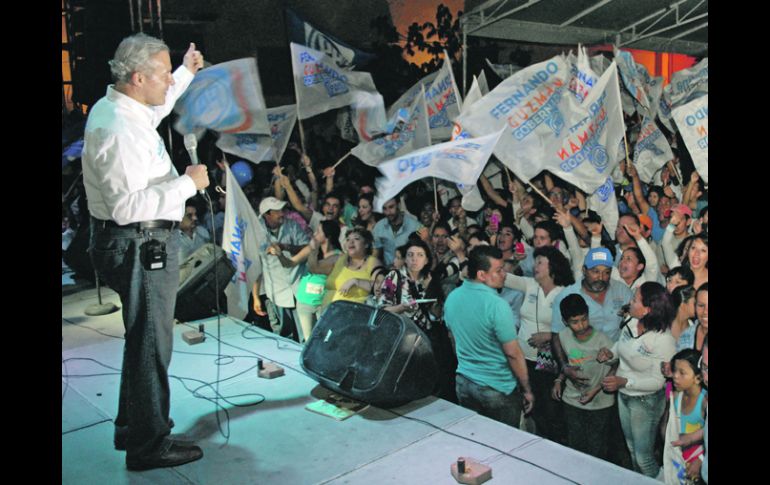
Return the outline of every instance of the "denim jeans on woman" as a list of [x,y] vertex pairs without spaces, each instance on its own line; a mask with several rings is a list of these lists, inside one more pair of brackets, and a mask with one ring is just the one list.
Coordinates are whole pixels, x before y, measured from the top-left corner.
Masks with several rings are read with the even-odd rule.
[[[121,376],[118,413],[115,422],[116,430],[128,428],[126,443],[127,458],[138,459],[164,452],[172,443],[166,438],[170,433],[169,420],[170,398],[168,374],[173,342],[173,318],[179,281],[178,247],[180,234],[178,229],[144,229],[105,227],[92,220],[90,250],[92,262],[100,278],[120,296],[125,333],[125,340]],[[165,269],[145,270],[140,255],[141,245],[153,239],[164,243],[167,256]]]
[[488,386],[479,385],[459,373],[456,376],[456,392],[460,405],[487,417],[514,427],[519,428],[523,405],[522,401],[523,397],[518,386],[511,393],[507,395]]
[[618,392],[619,413],[622,429],[631,458],[634,469],[647,476],[655,478],[659,472],[659,466],[654,455],[655,438],[659,428],[660,420],[664,412],[666,403],[663,388],[655,393],[639,396],[629,396]]

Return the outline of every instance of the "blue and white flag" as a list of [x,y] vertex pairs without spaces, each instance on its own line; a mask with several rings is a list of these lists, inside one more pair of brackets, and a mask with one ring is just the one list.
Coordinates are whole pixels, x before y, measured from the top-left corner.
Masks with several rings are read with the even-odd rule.
[[705,183],[708,184],[708,93],[691,101],[683,106],[676,108],[672,111],[672,116],[681,134],[687,148],[693,160],[696,170]]
[[384,203],[398,194],[408,185],[418,180],[431,176],[459,184],[468,185],[475,184],[483,170],[502,132],[502,130],[485,136],[448,142],[427,147],[398,158],[384,162],[377,167],[384,176],[379,178],[375,182],[377,196],[374,201],[374,211],[381,212]]
[[620,103],[617,71],[613,63],[580,103],[568,89],[572,69],[565,56],[557,56],[551,59],[528,67],[505,80],[458,118],[456,122],[473,135],[481,136],[505,127],[505,131],[495,149],[495,155],[519,177],[527,182],[544,170],[548,170],[586,192],[591,193],[604,184],[617,163],[620,144],[625,130]]
[[375,59],[374,55],[355,48],[328,34],[317,29],[290,9],[286,8],[286,17],[289,37],[290,41],[324,53],[340,68],[352,69],[356,66],[361,67]]
[[659,103],[659,116],[661,120],[670,131],[674,131],[671,119],[671,110],[684,105],[704,95],[708,94],[708,58],[705,58],[696,65],[688,69],[678,71],[671,76],[670,83],[663,88],[663,94]]
[[392,133],[360,144],[353,148],[352,154],[368,165],[375,166],[384,161],[389,160],[431,145],[430,129],[428,125],[427,110],[424,96],[416,96],[410,108],[405,122],[397,124]]
[[339,68],[325,53],[292,42],[290,45],[298,109],[300,119],[306,119],[330,110],[350,105],[362,99],[361,92],[373,95],[379,94],[369,73],[353,71]]
[[340,130],[342,138],[354,143],[371,141],[377,136],[387,132],[386,124],[386,116],[383,97],[378,93],[359,91],[354,94],[354,100],[351,105],[340,109],[337,115],[337,125]]
[[258,253],[261,242],[266,239],[264,229],[257,216],[228,166],[226,164],[226,200],[222,247],[236,270],[231,280],[225,289],[228,307],[227,314],[238,319],[243,319],[248,312],[249,297],[255,282],[260,277],[262,269]]
[[644,86],[644,82],[639,73],[639,67],[633,58],[632,54],[627,51],[622,51],[615,47],[614,48],[615,61],[620,72],[621,78],[626,89],[637,104],[649,111],[650,105]]
[[667,139],[655,122],[654,118],[644,117],[634,148],[633,157],[633,162],[641,180],[648,184],[652,182],[655,173],[663,167],[666,163],[674,158],[673,153]]
[[271,131],[269,136],[246,134],[221,134],[215,145],[223,151],[255,163],[263,161],[280,161],[287,145],[297,117],[296,104],[267,109],[267,115]]
[[419,93],[421,88],[424,89],[432,142],[448,140],[452,137],[453,123],[454,119],[459,115],[462,104],[461,97],[454,78],[449,57],[445,52],[444,62],[439,70],[424,77],[407,90],[388,110],[387,115],[389,119],[393,119],[401,109],[411,106],[415,97]]
[[574,56],[571,51],[567,59],[571,62],[570,71],[570,76],[568,85],[568,89],[575,97],[581,103],[598,81],[599,77],[594,71],[591,66],[590,60],[586,52],[586,48],[578,44],[578,55]]
[[615,194],[614,183],[612,177],[607,177],[606,181],[588,198],[588,208],[595,211],[601,217],[604,228],[606,228],[609,234],[614,234],[616,229],[619,218],[619,211],[617,201]]
[[454,120],[460,113],[462,106],[462,101],[460,93],[455,81],[451,65],[451,60],[446,51],[444,51],[444,60],[438,74],[429,87],[425,87],[425,97],[429,122],[431,130],[431,140],[436,141],[448,140],[451,138]]
[[270,128],[267,118],[267,112],[255,58],[243,58],[214,65],[200,70],[184,93],[175,104],[174,110],[179,116],[173,127],[181,134],[195,133],[199,139],[207,129],[227,134],[244,133],[270,135]]

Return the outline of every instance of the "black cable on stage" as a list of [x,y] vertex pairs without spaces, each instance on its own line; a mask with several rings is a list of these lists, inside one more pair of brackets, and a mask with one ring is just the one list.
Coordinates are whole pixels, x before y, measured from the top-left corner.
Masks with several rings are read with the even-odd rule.
[[[208,192],[206,191],[203,196],[208,203],[211,225],[210,229],[211,233],[211,238],[214,244],[215,248],[213,252],[214,264],[215,297],[217,320],[217,361],[221,360],[221,321],[220,296],[218,272],[218,259],[216,250],[219,246],[216,239],[215,218],[212,201]],[[225,409],[227,424],[227,435],[222,430],[222,424],[220,420],[219,411],[220,406],[218,400],[219,392],[220,368],[217,364],[217,374],[215,395],[217,396],[215,404],[216,410],[217,427],[227,442],[229,439],[229,415]],[[204,333],[202,323],[199,327],[199,331]]]
[[[213,388],[216,383],[210,383],[199,379],[174,375],[169,375],[169,377],[179,381],[187,391],[191,393],[194,397],[213,402],[219,407],[221,407],[229,417],[229,415],[226,408],[220,404],[213,398],[203,395],[199,391],[204,388]],[[219,393],[218,388],[213,389],[217,398],[221,398],[225,403],[234,407],[250,407],[260,404],[266,400],[265,396],[259,393],[248,393],[229,396],[223,396]],[[114,372],[103,373],[81,374],[64,374],[68,378],[79,378],[112,376],[121,374],[121,369],[110,366],[92,358],[78,357],[63,360],[65,364],[69,361],[86,361],[91,362],[110,370]],[[255,402],[244,404],[239,404],[231,401],[232,397],[257,396],[260,398]],[[250,372],[257,368],[257,363],[240,372],[221,380],[223,382],[237,377]],[[198,387],[192,388],[187,385],[186,381],[191,381],[200,384]],[[249,359],[254,357],[247,356]]]
[[[427,421],[407,416],[396,412],[390,409],[380,408],[397,416],[426,425],[450,435],[488,448],[501,454],[536,467],[548,473],[572,483],[580,485],[579,483],[566,477],[525,459],[513,455],[488,444],[454,433]],[[539,437],[528,441],[514,449],[512,452],[526,447],[534,443],[543,440]],[[243,349],[227,342],[223,343],[239,350],[245,351],[261,357],[261,355],[247,349]],[[297,369],[291,366],[281,363],[286,367],[295,371],[312,379],[304,370]],[[259,336],[251,339],[256,339],[263,338],[273,340],[277,343],[281,342],[277,338],[268,336]],[[256,332],[253,326],[245,326],[242,335],[245,339],[245,333],[250,330]],[[279,347],[279,349],[294,350],[287,347],[283,348]],[[238,321],[233,320],[235,323],[240,325]]]
[[[220,408],[226,413],[227,436],[220,427],[220,432],[229,440],[229,411],[217,401],[220,397],[228,404],[234,407],[248,407],[260,404],[266,400],[264,395],[254,393],[225,397],[220,395],[218,388],[219,383],[236,377],[252,370],[257,367],[256,365],[223,380],[215,381],[216,387],[214,391],[216,399],[202,395],[197,391],[206,387],[214,387],[211,383],[192,378],[188,378],[169,375],[169,377],[179,380],[185,388],[195,397],[213,402],[217,408],[217,417]],[[535,467],[564,480],[568,482],[581,485],[573,480],[528,460],[515,456],[510,453],[477,440],[454,433],[427,421],[417,418],[410,417],[392,410],[384,408],[378,408],[397,416],[426,425],[447,434],[485,447],[501,454]],[[279,350],[300,350],[288,346],[280,347],[281,340],[275,337],[261,335],[249,338],[245,336],[248,331],[258,332],[250,325],[243,324],[231,318],[234,323],[244,327],[241,333],[242,337],[249,340],[266,339],[275,341]],[[216,336],[203,332],[218,341],[217,361],[225,357],[235,359],[231,356],[221,356],[221,343],[255,356],[236,356],[242,358],[267,358],[255,352],[221,340],[220,336]],[[257,395],[263,397],[259,402],[243,405],[230,402],[228,398],[245,396],[243,395]],[[62,361],[66,364],[70,360],[88,360],[118,372],[121,371],[89,358],[70,358]],[[512,452],[526,447],[543,439],[539,437],[528,441],[511,451]],[[203,384],[197,388],[191,390],[183,380],[196,381]],[[312,379],[304,370],[298,369],[282,362],[283,366]],[[72,375],[68,377],[89,377],[103,375],[115,375],[114,374]],[[184,354],[213,356],[213,354],[177,351]],[[217,364],[217,374],[219,378],[219,368],[221,364]],[[220,322],[220,315],[218,315],[218,329]],[[182,323],[193,328],[189,323]],[[221,426],[219,419],[217,426]]]

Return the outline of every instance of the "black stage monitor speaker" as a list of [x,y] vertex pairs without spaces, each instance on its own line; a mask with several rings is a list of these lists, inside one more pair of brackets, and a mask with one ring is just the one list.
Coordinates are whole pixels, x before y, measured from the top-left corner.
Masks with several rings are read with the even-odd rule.
[[175,317],[181,321],[190,321],[206,318],[216,314],[216,286],[215,275],[218,280],[221,307],[225,305],[224,290],[236,271],[223,249],[209,242],[197,250],[184,261],[180,263],[180,285],[178,290],[175,311]]
[[304,370],[324,387],[355,399],[381,407],[395,407],[426,396],[433,391],[437,377],[437,370],[430,341],[411,319],[366,305],[345,301],[336,301],[329,306],[316,325],[301,354],[301,364]]

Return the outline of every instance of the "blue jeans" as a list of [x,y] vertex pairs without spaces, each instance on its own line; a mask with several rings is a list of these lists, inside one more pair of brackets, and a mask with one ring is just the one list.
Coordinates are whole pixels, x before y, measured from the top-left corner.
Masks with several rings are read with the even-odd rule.
[[480,385],[458,373],[456,377],[456,394],[461,406],[473,410],[482,415],[517,428],[519,427],[523,405],[521,391],[518,386],[509,394],[505,394],[490,387]]
[[[138,459],[164,452],[172,443],[166,438],[170,434],[169,419],[170,397],[168,374],[173,342],[173,318],[179,281],[178,240],[180,236],[179,230],[102,227],[92,220],[90,251],[92,262],[101,279],[120,296],[125,333],[125,341],[121,376],[118,413],[115,422],[116,430],[128,428],[126,443],[127,458]],[[166,268],[152,271],[145,270],[140,258],[140,246],[151,239],[166,243]]]
[[619,414],[622,428],[634,469],[647,476],[654,478],[658,475],[659,467],[654,456],[654,450],[656,435],[660,421],[665,409],[666,402],[663,388],[655,393],[639,396],[628,396],[622,393],[618,393]]

